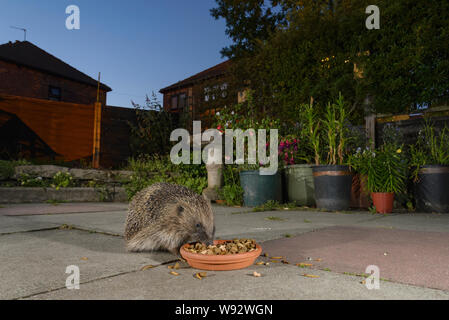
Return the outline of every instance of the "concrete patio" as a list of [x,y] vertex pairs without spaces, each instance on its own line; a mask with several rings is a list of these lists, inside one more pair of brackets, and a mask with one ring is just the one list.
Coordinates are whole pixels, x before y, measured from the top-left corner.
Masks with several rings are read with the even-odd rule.
[[[243,270],[220,272],[208,272],[207,277],[199,280],[193,276],[197,271],[182,262],[178,277],[171,275],[168,266],[176,263],[177,257],[165,252],[145,253],[129,253],[125,251],[122,237],[127,205],[122,203],[63,203],[58,205],[46,204],[28,204],[4,205],[0,207],[0,299],[449,299],[449,214],[404,214],[374,215],[366,212],[333,213],[310,211],[286,211],[253,212],[248,208],[214,206],[218,238],[225,239],[238,237],[255,238],[269,257],[259,257],[257,261],[269,262],[269,265],[255,265]],[[363,284],[365,268],[372,263],[380,267],[380,290],[370,290]],[[80,290],[68,290],[65,286],[67,276],[65,272],[68,265],[77,265],[80,269]],[[269,261],[271,256],[282,256],[286,263]],[[297,267],[296,263],[308,263],[307,267]],[[261,277],[253,277],[253,271],[261,272]],[[156,267],[141,271],[148,264]]]

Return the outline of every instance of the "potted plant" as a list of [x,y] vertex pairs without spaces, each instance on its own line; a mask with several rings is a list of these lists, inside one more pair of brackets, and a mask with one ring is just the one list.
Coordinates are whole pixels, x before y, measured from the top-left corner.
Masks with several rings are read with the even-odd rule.
[[316,205],[319,208],[333,211],[344,210],[348,209],[350,204],[352,180],[352,174],[345,162],[345,153],[346,145],[349,139],[348,132],[347,120],[348,115],[343,98],[340,94],[336,102],[327,104],[326,113],[322,119],[313,105],[313,98],[310,104],[303,105],[303,111],[306,118],[306,124],[308,140],[314,153],[314,160],[315,164],[313,168],[314,190]]
[[430,122],[426,119],[424,127],[419,133],[416,144],[410,146],[410,155],[411,157],[410,164],[414,186],[414,191],[416,203],[416,211],[429,212],[449,213],[449,199],[448,195],[449,185],[449,130],[446,126],[438,132]]
[[308,151],[305,145],[299,146],[300,139],[295,136],[288,136],[280,140],[279,147],[279,162],[283,163],[284,165],[285,188],[287,201],[292,202],[299,206],[307,206],[311,207],[315,205],[314,190],[313,173],[307,152]]
[[[245,163],[238,164],[238,168],[241,188],[243,191],[243,202],[245,206],[258,206],[263,204],[270,200],[282,202],[282,178],[279,171],[272,175],[266,175],[260,174],[260,169],[263,165],[256,156],[255,164],[248,163],[248,151],[246,146],[244,159]],[[279,127],[279,120],[273,119],[268,117],[260,118],[256,115],[253,105],[253,100],[251,94],[248,94],[247,104],[238,104],[232,108],[222,108],[218,114],[217,128],[226,129],[240,129],[244,131],[248,129],[254,129],[255,133],[259,129],[270,129]]]
[[362,178],[365,182],[366,187],[371,194],[372,202],[378,213],[388,213],[392,212],[395,194],[402,192],[406,188],[407,173],[406,175],[407,161],[402,155],[402,147],[397,147],[396,145],[387,143],[374,150],[367,148],[362,153],[359,149],[355,155],[350,156],[349,162],[352,168],[361,174]]

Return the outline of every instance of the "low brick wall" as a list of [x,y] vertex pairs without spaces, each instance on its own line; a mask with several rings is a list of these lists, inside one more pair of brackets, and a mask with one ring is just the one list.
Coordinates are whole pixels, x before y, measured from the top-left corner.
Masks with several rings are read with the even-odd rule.
[[51,188],[12,187],[0,188],[0,203],[41,203],[49,200],[65,202],[127,202],[127,195],[124,188],[118,187],[111,189],[89,188],[62,188],[58,190]]

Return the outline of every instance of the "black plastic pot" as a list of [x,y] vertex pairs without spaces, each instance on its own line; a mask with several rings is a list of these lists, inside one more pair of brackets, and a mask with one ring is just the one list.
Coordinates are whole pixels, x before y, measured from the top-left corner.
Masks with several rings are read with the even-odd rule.
[[416,204],[416,210],[419,212],[428,212],[449,213],[449,166],[435,165],[426,165],[421,168],[418,175],[418,182],[414,185],[414,189]]
[[350,206],[352,179],[352,174],[349,170],[349,166],[335,165],[321,165],[319,166],[314,166],[313,169],[315,192],[315,199],[317,207],[318,208],[334,211],[348,210]]

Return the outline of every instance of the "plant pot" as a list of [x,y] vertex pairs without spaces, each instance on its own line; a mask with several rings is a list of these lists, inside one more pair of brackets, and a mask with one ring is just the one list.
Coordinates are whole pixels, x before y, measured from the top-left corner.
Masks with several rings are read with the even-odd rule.
[[315,205],[314,190],[314,183],[312,166],[305,164],[298,164],[285,167],[285,182],[287,194],[287,198],[288,202],[294,202],[300,206],[308,206],[310,207]]
[[[250,252],[233,254],[225,255],[207,255],[189,252],[184,248],[187,244],[181,247],[180,252],[181,256],[186,260],[189,265],[193,268],[204,270],[222,271],[229,270],[233,270],[242,269],[252,265],[257,257],[261,254],[262,250],[261,246],[256,243],[256,250]],[[224,243],[231,240],[215,240],[213,244],[217,244]]]
[[414,191],[416,203],[416,210],[419,212],[428,212],[449,213],[449,166],[437,165],[426,165],[421,168],[418,175],[418,182],[414,184]]
[[393,209],[394,197],[394,193],[393,193],[372,192],[371,195],[373,202],[374,207],[375,206],[377,214],[378,213],[391,213]]
[[315,199],[317,208],[319,208],[331,211],[349,210],[351,196],[352,176],[348,166],[340,165],[319,165],[313,167],[313,168]]
[[263,204],[270,200],[282,202],[282,185],[281,176],[279,172],[273,175],[260,175],[258,170],[251,170],[249,171],[240,171],[240,178],[241,186],[243,189],[243,200],[245,206],[258,206]]
[[365,184],[366,184],[366,180],[359,174],[354,174],[352,180],[351,196],[350,207],[353,208],[361,208],[366,209],[370,207],[370,197],[369,192],[367,192]]

